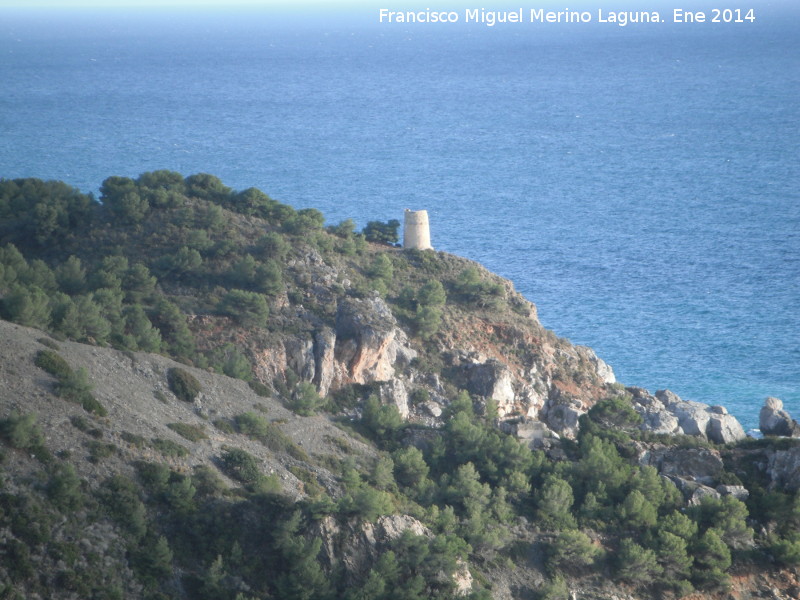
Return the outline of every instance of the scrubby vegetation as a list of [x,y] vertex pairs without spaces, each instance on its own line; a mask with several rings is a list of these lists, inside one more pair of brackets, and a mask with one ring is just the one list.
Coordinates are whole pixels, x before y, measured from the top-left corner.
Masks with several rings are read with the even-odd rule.
[[[469,599],[491,597],[490,573],[520,565],[543,570],[547,582],[536,591],[540,598],[568,598],[569,580],[600,574],[647,597],[680,597],[694,590],[713,591],[727,587],[732,567],[800,564],[800,495],[770,486],[754,459],[772,440],[719,449],[725,464],[713,485],[743,483],[751,492],[746,499],[710,496],[691,505],[673,481],[637,461],[642,449],[671,444],[698,445],[694,438],[667,440],[639,432],[639,417],[622,391],[614,388],[581,419],[579,434],[536,451],[496,427],[497,406],[489,399],[472,397],[443,363],[436,342],[450,333],[446,325],[468,314],[510,315],[526,309],[500,280],[476,267],[432,252],[396,250],[398,222],[372,222],[359,234],[351,220],[325,228],[324,216],[314,209],[296,210],[255,189],[234,192],[214,176],[157,171],[134,178],[110,177],[102,184],[100,202],[60,183],[35,180],[0,181],[0,317],[50,332],[55,337],[126,350],[162,353],[186,365],[161,372],[163,383],[207,424],[167,423],[182,441],[125,432],[104,436],[105,409],[95,400],[86,370],[72,369],[54,340],[36,354],[34,363],[56,379],[54,392],[93,413],[72,416],[66,426],[80,433],[87,460],[102,465],[129,460],[128,474],[106,475],[98,483],[81,478],[66,455],[51,456],[35,415],[15,411],[0,421],[0,438],[17,465],[33,454],[37,460],[24,477],[7,466],[0,492],[0,597],[179,598],[246,600],[255,598],[377,600],[447,599],[458,596],[453,575],[469,567],[475,577]],[[396,406],[384,403],[374,386],[353,384],[321,397],[309,374],[289,369],[266,380],[248,339],[268,343],[287,331],[308,333],[299,314],[329,327],[335,323],[338,299],[382,297],[413,338],[416,368],[436,379],[445,406],[441,429],[405,423]],[[344,436],[331,442],[337,453],[323,456],[294,442],[283,423],[258,404],[228,417],[201,413],[198,397],[207,391],[190,369],[211,388],[211,372],[244,380],[261,396],[278,395],[283,405],[308,420],[336,419]],[[391,515],[413,516],[425,533],[406,531],[369,555],[356,573],[331,563],[322,546],[322,531],[358,532],[361,526]],[[211,462],[191,470],[182,458],[225,435]],[[276,455],[286,468],[279,478],[255,454]],[[432,394],[422,387],[408,391],[411,404],[426,404]],[[155,389],[162,409],[176,402]]]
[[168,372],[168,381],[170,389],[178,399],[188,402],[193,402],[201,390],[201,386],[198,380],[186,370],[178,368],[171,368]]
[[[371,222],[358,234],[352,220],[325,228],[323,215],[313,209],[296,210],[253,188],[238,192],[226,187],[218,178],[204,173],[185,177],[170,171],[155,171],[132,178],[113,176],[103,182],[99,201],[61,183],[30,179],[0,180],[0,317],[50,332],[57,337],[136,351],[161,352],[193,365],[249,381],[253,374],[250,348],[239,340],[207,344],[207,329],[232,325],[247,330],[273,331],[293,326],[276,314],[275,303],[287,300],[326,319],[333,318],[330,294],[366,297],[377,292],[386,298],[395,311],[424,341],[437,335],[449,300],[478,307],[496,307],[505,300],[505,292],[496,279],[475,268],[455,267],[425,251],[397,252],[388,247],[397,241],[398,221]],[[310,255],[340,274],[323,295],[305,270],[289,267],[291,261],[307,261]],[[316,411],[315,400],[290,388],[290,398],[301,411]],[[188,400],[195,388],[177,380],[178,396]],[[212,324],[203,329],[192,322],[199,315]]]
[[54,350],[40,350],[36,357],[35,364],[57,378],[56,390],[57,394],[65,399],[79,404],[87,411],[104,417],[108,412],[92,394],[92,386],[88,379],[87,371],[82,368],[74,371],[64,359]]

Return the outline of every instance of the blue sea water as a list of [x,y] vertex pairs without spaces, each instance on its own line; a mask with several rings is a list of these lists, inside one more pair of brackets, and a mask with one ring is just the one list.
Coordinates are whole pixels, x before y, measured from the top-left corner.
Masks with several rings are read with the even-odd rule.
[[376,9],[238,10],[0,10],[0,178],[33,177],[61,180],[95,193],[105,177],[165,168],[185,173],[210,172],[237,190],[254,186],[291,205],[322,209],[329,222],[401,219],[404,207],[429,210],[435,247],[473,259],[509,278],[539,309],[540,320],[559,335],[593,347],[625,384],[671,389],[685,398],[727,406],[748,428],[757,427],[758,411],[766,395],[782,397],[788,409],[800,417],[800,31],[797,10],[774,4],[756,8],[756,23],[704,25],[508,25],[502,26],[378,25]]

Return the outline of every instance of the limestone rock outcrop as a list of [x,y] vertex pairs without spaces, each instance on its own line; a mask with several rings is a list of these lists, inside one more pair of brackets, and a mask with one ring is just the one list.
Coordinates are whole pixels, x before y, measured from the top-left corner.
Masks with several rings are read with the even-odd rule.
[[777,450],[769,453],[766,471],[771,480],[771,485],[792,492],[800,491],[800,446],[785,450]]
[[610,366],[597,356],[592,348],[585,346],[576,346],[576,350],[593,366],[597,375],[604,383],[609,384],[616,383],[616,378],[612,368]]
[[654,466],[660,474],[674,480],[679,479],[691,481],[708,486],[715,486],[717,479],[724,470],[724,464],[718,451],[702,448],[665,448],[654,449],[644,454],[640,460],[640,464]]
[[769,397],[765,399],[764,405],[761,409],[759,415],[759,430],[765,435],[785,436],[800,437],[800,426],[783,408],[783,403],[779,398]]
[[395,373],[395,365],[398,361],[407,364],[416,356],[416,352],[409,346],[405,332],[399,328],[397,322],[385,301],[379,297],[364,299],[345,298],[338,305],[335,330],[336,339],[334,355],[338,371],[335,378],[339,384],[387,381],[393,378]]
[[515,392],[513,388],[511,372],[508,366],[495,359],[489,359],[484,362],[470,361],[465,364],[465,368],[468,380],[468,389],[476,395],[493,399],[497,404],[499,416],[503,417],[514,410]]
[[[408,515],[399,515],[380,516],[374,523],[361,521],[352,521],[342,524],[329,515],[316,524],[312,534],[322,540],[321,557],[326,565],[332,569],[343,568],[347,574],[355,580],[364,576],[374,564],[376,558],[389,547],[391,543],[408,531],[416,535],[430,538],[434,537],[432,532],[418,520]],[[453,575],[453,581],[460,595],[467,595],[472,589],[472,577],[466,563],[461,562]]]
[[335,331],[330,328],[326,327],[315,332],[313,337],[314,343],[314,376],[312,381],[316,386],[321,396],[326,396],[332,386],[334,377],[335,349],[336,336]]
[[743,439],[747,436],[741,425],[735,417],[729,414],[725,408],[720,406],[711,406],[699,402],[682,400],[679,396],[668,390],[658,390],[654,396],[642,388],[628,387],[627,391],[633,395],[633,407],[643,418],[642,429],[660,434],[682,434],[702,437],[716,443],[729,443]]
[[288,368],[302,380],[313,382],[322,396],[344,385],[352,383],[364,384],[375,383],[385,384],[381,389],[381,397],[386,401],[395,403],[405,419],[409,416],[408,395],[403,382],[397,378],[396,371],[407,367],[417,352],[411,348],[406,333],[401,329],[384,300],[379,297],[364,299],[343,298],[338,305],[334,328],[318,324],[311,334],[303,333],[286,337],[281,344],[254,351],[256,376],[266,383],[284,375]]

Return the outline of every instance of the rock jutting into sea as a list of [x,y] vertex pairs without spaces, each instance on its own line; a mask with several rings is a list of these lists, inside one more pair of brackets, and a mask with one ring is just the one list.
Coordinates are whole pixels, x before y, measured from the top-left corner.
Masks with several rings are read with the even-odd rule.
[[759,414],[759,428],[763,435],[767,435],[800,437],[800,426],[783,408],[783,403],[780,399],[773,397],[769,397],[765,399],[764,405]]

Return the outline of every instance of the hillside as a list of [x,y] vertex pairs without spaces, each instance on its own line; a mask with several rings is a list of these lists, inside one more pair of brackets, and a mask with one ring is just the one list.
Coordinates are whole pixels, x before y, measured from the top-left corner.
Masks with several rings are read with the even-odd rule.
[[726,410],[615,383],[613,371],[588,348],[574,346],[539,325],[534,307],[507,282],[468,260],[439,252],[400,250],[393,223],[370,223],[358,234],[351,221],[326,227],[319,211],[293,209],[254,189],[236,192],[212,176],[157,171],[132,179],[111,176],[102,185],[101,202],[57,182],[0,179],[0,433],[5,444],[0,512],[0,597],[97,598],[536,598],[637,598],[796,597],[794,568],[800,562],[798,446],[792,438],[749,439]]

